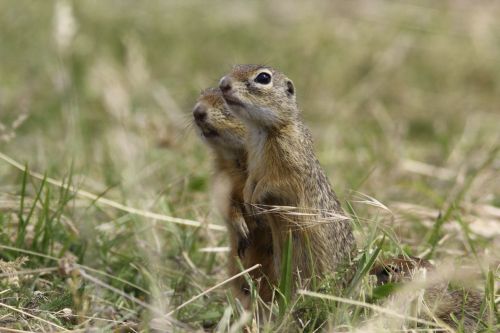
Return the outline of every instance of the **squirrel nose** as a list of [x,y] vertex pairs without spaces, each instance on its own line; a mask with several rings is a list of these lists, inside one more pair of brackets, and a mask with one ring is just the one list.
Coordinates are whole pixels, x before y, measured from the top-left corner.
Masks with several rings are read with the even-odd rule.
[[199,105],[195,107],[193,111],[193,115],[196,121],[202,121],[206,119],[207,113],[206,107],[202,106],[203,105]]
[[219,87],[223,93],[226,92],[230,91],[232,87],[231,80],[231,79],[226,76],[225,76],[220,80],[219,85]]

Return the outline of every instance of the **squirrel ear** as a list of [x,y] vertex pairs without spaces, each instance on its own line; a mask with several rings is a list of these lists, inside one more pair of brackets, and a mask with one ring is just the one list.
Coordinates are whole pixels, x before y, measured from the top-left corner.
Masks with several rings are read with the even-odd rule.
[[287,88],[287,93],[290,95],[288,96],[293,96],[295,94],[295,90],[293,82],[291,80],[287,80],[286,82]]

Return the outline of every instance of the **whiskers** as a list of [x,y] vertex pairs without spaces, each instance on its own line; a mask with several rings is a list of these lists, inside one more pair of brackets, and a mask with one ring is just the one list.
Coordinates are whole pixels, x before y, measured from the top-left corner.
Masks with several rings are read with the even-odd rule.
[[193,118],[191,113],[187,114],[183,114],[181,120],[181,124],[180,128],[177,132],[174,137],[176,142],[181,142],[185,140],[188,135],[192,132],[197,132],[196,129],[196,125]]

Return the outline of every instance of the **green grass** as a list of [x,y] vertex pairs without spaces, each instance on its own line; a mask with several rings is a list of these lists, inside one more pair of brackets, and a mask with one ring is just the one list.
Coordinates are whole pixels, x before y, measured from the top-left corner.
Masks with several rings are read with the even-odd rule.
[[[171,331],[214,330],[220,332],[236,331],[252,319],[233,298],[225,285],[176,310],[178,306],[227,278],[225,253],[206,252],[204,248],[225,247],[228,239],[217,227],[196,227],[171,218],[222,225],[211,195],[211,155],[190,127],[190,111],[200,90],[217,84],[219,78],[235,63],[265,63],[281,69],[294,81],[303,115],[314,136],[317,154],[345,208],[352,215],[360,253],[357,259],[358,274],[347,294],[335,288],[336,280],[320,282],[316,290],[335,298],[289,297],[290,284],[284,279],[284,301],[276,296],[272,319],[258,315],[255,320],[263,332],[307,330],[322,326],[339,332],[366,328],[384,318],[400,329],[395,318],[374,308],[344,302],[349,297],[358,303],[377,299],[375,304],[390,310],[389,290],[375,290],[367,272],[375,259],[404,253],[428,257],[444,267],[468,267],[454,276],[467,286],[485,291],[485,310],[498,318],[500,243],[500,22],[500,5],[493,2],[386,1],[375,4],[323,1],[307,4],[258,1],[186,1],[0,2],[0,152],[20,163],[20,169],[0,158],[0,327],[29,331],[49,331],[57,325],[69,329],[97,328],[101,331],[113,331],[122,326],[144,332],[156,327]],[[497,330],[493,318],[489,325],[490,332]],[[295,320],[301,313],[307,322]]]

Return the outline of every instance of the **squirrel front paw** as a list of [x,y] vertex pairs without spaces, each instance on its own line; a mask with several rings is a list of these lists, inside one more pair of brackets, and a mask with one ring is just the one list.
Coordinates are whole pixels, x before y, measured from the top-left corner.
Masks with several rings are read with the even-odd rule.
[[249,247],[250,243],[249,239],[246,237],[240,236],[238,239],[237,250],[238,256],[241,258],[243,258],[245,254],[246,249]]

